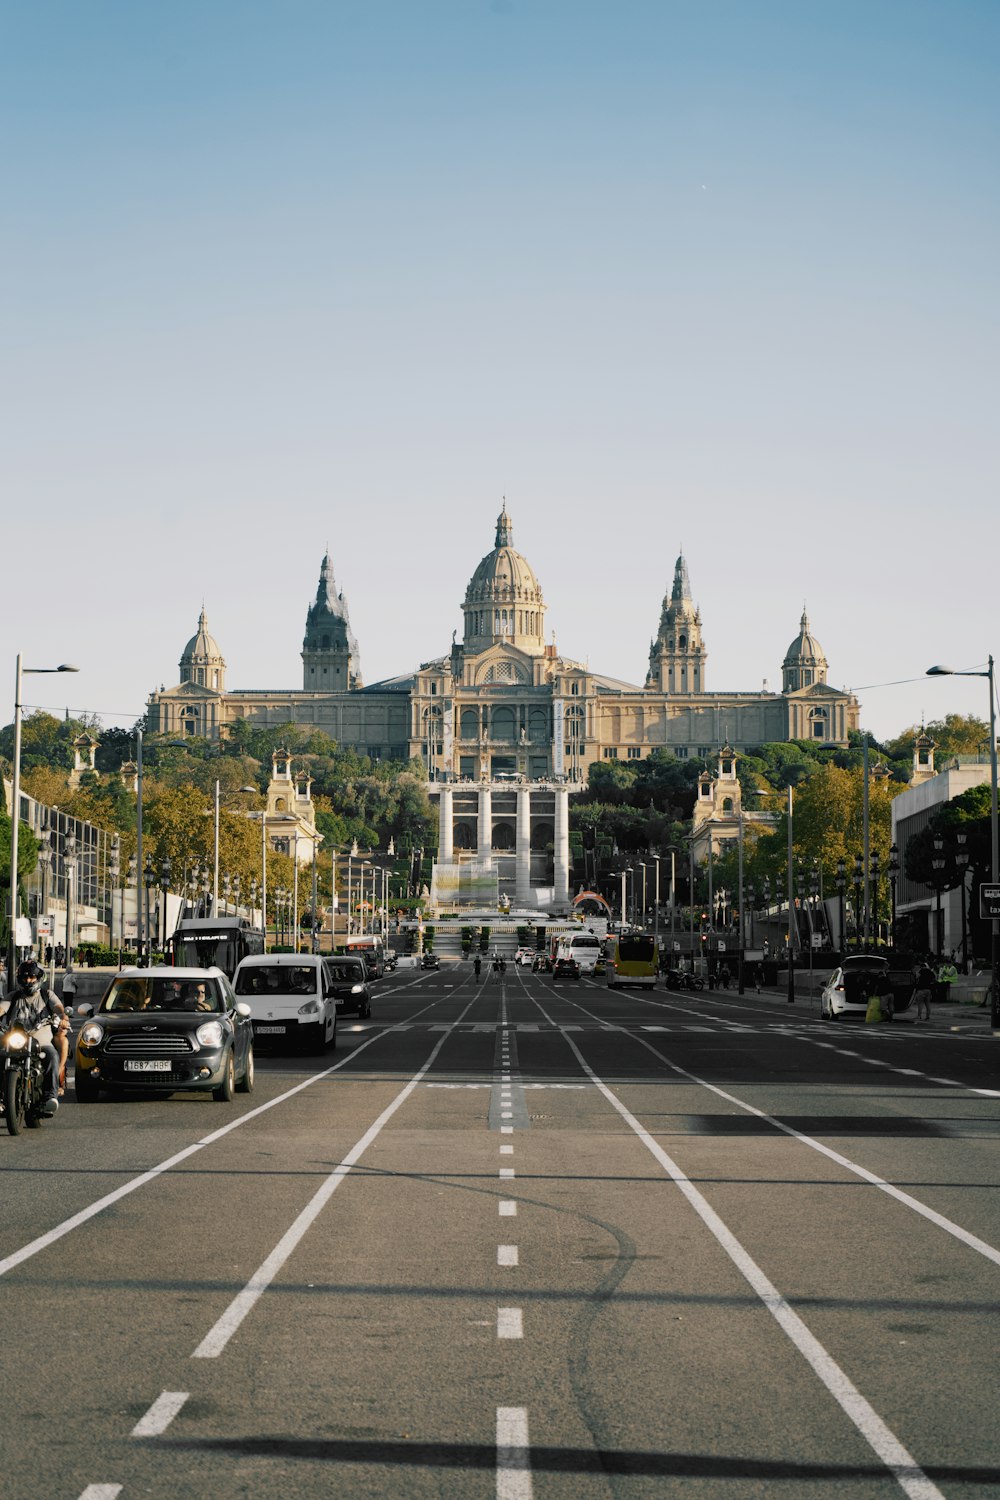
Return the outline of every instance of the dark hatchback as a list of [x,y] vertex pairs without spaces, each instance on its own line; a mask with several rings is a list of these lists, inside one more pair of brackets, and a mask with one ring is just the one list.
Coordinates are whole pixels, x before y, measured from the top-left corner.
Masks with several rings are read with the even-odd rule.
[[361,957],[338,956],[327,960],[326,966],[330,981],[330,987],[338,1012],[345,1010],[356,1011],[360,1018],[371,1017],[371,991],[368,980],[367,966]]
[[77,1033],[75,1055],[75,1092],[78,1103],[95,1101],[102,1089],[168,1092],[193,1090],[210,1091],[218,1101],[231,1102],[236,1090],[249,1093],[254,1083],[253,1037],[249,1006],[237,1001],[226,975],[217,968],[156,967],[124,970],[115,977],[96,1011],[84,1004],[75,1011],[83,1022]]
[[435,970],[440,968],[440,959],[434,952],[427,952],[422,955],[421,965],[422,969]]
[[553,980],[562,978],[579,981],[581,972],[579,962],[573,957],[560,957],[555,960],[552,971]]

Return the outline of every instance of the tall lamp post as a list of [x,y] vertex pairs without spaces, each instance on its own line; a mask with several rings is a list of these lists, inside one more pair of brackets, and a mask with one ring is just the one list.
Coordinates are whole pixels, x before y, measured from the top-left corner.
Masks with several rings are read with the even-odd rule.
[[143,925],[140,921],[140,951],[139,964],[144,967],[149,966],[149,959],[152,949],[152,933],[150,917],[152,905],[152,892],[156,886],[156,877],[151,854],[147,855],[143,867],[142,876],[145,892],[145,917],[144,928],[149,951],[147,955],[143,955],[141,934],[143,930]]
[[[1000,878],[1000,818],[998,814],[998,778],[994,659],[990,653],[986,671],[959,671],[939,665],[930,667],[926,675],[952,675],[984,677],[988,679],[990,710],[991,824],[991,883],[995,888]],[[991,918],[991,1028],[1000,1028],[1000,918],[994,914]]]
[[[107,868],[107,872],[112,884],[111,905],[111,923],[112,943],[114,936],[114,896],[121,872],[121,847],[119,834],[115,834],[112,839],[110,849]],[[118,967],[121,968],[121,931],[119,928],[118,955]]]
[[945,874],[946,861],[944,854],[944,838],[939,834],[932,839],[934,852],[931,862],[934,873],[935,907],[935,929],[933,950],[936,955],[941,955],[943,945],[941,896]]
[[841,959],[846,951],[846,920],[845,899],[846,877],[846,864],[844,859],[840,858],[837,863],[835,881],[838,894],[839,914],[839,944]]
[[64,867],[66,878],[66,967],[73,968],[73,922],[74,878],[77,866],[77,847],[75,834],[71,833],[65,838],[64,849]]
[[887,868],[890,887],[891,914],[890,939],[890,944],[894,950],[896,946],[897,887],[899,868],[898,847],[894,842],[889,849],[889,859]]
[[22,710],[21,699],[23,674],[42,674],[80,671],[76,666],[62,664],[55,668],[28,668],[22,666],[22,655],[18,653],[16,659],[11,814],[9,904],[10,922],[8,940],[7,967],[10,984],[15,982],[17,962],[16,927],[18,912],[18,859],[19,847],[21,730]]
[[165,856],[161,863],[160,880],[160,885],[162,904],[161,922],[162,928],[162,950],[165,955],[168,935],[167,896],[170,886],[172,868],[170,859]]

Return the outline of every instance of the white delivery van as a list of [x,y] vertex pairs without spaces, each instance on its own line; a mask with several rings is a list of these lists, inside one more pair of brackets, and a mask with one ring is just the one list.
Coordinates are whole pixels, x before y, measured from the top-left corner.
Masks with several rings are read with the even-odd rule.
[[593,975],[596,963],[602,952],[602,944],[596,935],[587,932],[562,935],[558,940],[555,958],[570,957],[577,961],[582,975]]
[[254,1038],[262,1043],[288,1041],[298,1050],[321,1052],[328,1046],[336,1047],[337,1013],[332,981],[325,960],[317,954],[268,954],[245,957],[239,964],[232,982],[237,998],[250,1006]]

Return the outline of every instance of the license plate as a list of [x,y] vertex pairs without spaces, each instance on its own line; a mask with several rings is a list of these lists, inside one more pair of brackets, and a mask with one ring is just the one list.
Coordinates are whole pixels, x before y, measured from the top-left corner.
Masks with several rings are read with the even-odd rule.
[[285,1035],[285,1026],[277,1026],[257,1025],[254,1029],[257,1034],[268,1034]]
[[171,1063],[169,1059],[157,1059],[153,1060],[126,1060],[124,1064],[125,1071],[136,1072],[146,1072],[167,1073],[171,1072]]

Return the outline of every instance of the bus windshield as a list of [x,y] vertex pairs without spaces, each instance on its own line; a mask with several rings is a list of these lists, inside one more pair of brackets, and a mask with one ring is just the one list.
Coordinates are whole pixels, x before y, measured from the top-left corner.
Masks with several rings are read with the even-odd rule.
[[205,932],[201,933],[186,933],[175,936],[173,951],[175,965],[183,967],[218,967],[229,976],[233,974],[239,960],[236,954],[236,934],[232,932]]

